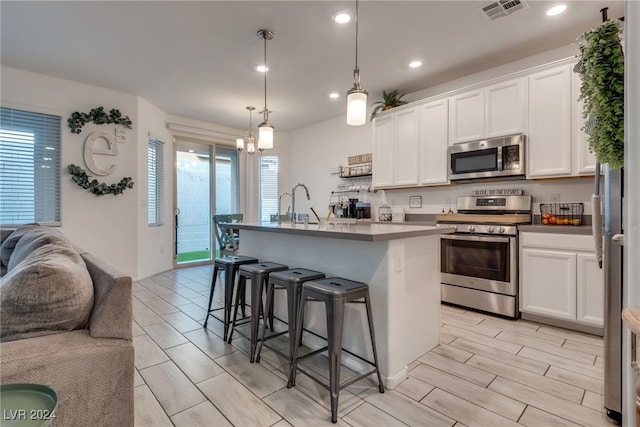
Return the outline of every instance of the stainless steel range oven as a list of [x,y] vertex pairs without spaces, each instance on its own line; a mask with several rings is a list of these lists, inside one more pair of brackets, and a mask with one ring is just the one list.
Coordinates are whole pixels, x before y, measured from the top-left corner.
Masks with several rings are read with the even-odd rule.
[[531,204],[530,196],[480,196],[458,198],[458,214],[448,215],[438,215],[437,220],[440,227],[455,227],[456,232],[452,234],[442,235],[440,241],[441,269],[441,301],[515,318],[518,316],[518,248],[516,223],[530,222]]

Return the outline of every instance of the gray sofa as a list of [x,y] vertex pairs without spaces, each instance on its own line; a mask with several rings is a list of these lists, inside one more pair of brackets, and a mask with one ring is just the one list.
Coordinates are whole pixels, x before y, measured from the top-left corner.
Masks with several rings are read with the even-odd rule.
[[[92,255],[73,246],[56,230],[38,226],[15,230],[2,230],[0,252],[3,274],[0,284],[0,308],[2,319],[0,345],[0,380],[1,384],[20,383],[49,384],[58,395],[58,407],[54,426],[134,426],[134,350],[132,342],[132,279],[120,273]],[[66,265],[86,276],[84,291],[76,296],[67,284],[74,281],[65,279],[51,280],[55,285],[45,282],[57,265]],[[32,295],[46,295],[48,302],[55,302],[54,307],[41,310],[24,310],[20,305],[33,303],[27,299]],[[76,314],[71,314],[67,302],[77,300],[87,308],[74,308]],[[32,275],[20,271],[26,263]],[[19,294],[23,289],[32,289],[27,296]],[[63,310],[62,315],[47,313]],[[42,324],[50,321],[51,327]],[[31,238],[34,232],[38,238]]]

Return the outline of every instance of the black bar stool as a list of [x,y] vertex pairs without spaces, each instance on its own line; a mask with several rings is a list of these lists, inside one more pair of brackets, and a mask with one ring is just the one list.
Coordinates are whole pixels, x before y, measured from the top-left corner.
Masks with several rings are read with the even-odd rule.
[[[206,328],[210,316],[222,321],[224,329],[223,338],[226,341],[229,328],[231,321],[231,308],[233,301],[233,297],[235,281],[235,277],[241,265],[258,263],[258,259],[253,257],[243,256],[224,256],[215,259],[214,263],[214,267],[207,315],[203,326]],[[225,290],[223,307],[224,313],[223,320],[215,316],[212,313],[222,308],[211,309],[214,292],[218,274],[220,270],[224,271],[225,277]]]
[[[333,423],[337,423],[338,401],[339,391],[344,388],[375,372],[378,379],[380,393],[384,393],[384,388],[379,370],[368,285],[363,283],[341,278],[335,277],[306,282],[302,286],[301,298],[296,320],[296,339],[294,343],[293,359],[287,387],[295,386],[296,371],[299,370],[329,390],[331,398],[331,419]],[[372,347],[374,361],[372,362],[346,350],[344,351],[373,366],[374,369],[350,379],[342,384],[339,384],[341,360],[345,303],[364,303],[365,303]],[[299,345],[302,335],[304,310],[306,301],[324,302],[326,308],[327,330],[327,346],[302,356],[298,356]],[[298,366],[298,361],[326,350],[328,350],[329,364],[329,386],[305,369]]]
[[[288,266],[272,262],[261,262],[259,263],[242,265],[239,269],[238,291],[236,294],[236,300],[234,310],[233,321],[228,338],[228,343],[232,343],[232,337],[237,325],[237,314],[240,303],[241,296],[244,292],[247,278],[251,280],[251,314],[249,320],[251,324],[250,337],[250,362],[254,363],[255,354],[257,343],[260,314],[267,310],[271,312],[271,305],[263,309],[262,304],[262,297],[263,291],[268,282],[270,273],[289,269]],[[273,320],[271,319],[271,325],[273,328]]]
[[[296,268],[272,273],[268,282],[266,293],[265,307],[272,307],[274,291],[284,289],[287,294],[288,322],[288,330],[277,333],[273,333],[268,337],[265,338],[266,324],[266,316],[263,315],[263,321],[260,341],[257,348],[255,358],[256,362],[260,362],[260,357],[263,344],[266,340],[282,335],[288,332],[289,336],[289,359],[291,364],[293,356],[296,320],[301,291],[301,285],[305,282],[324,278],[325,274],[320,272],[301,268]],[[273,331],[273,322],[271,322],[272,333]]]

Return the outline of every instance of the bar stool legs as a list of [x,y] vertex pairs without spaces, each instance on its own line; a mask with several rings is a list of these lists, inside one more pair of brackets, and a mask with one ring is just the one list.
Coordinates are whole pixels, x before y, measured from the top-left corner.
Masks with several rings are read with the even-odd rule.
[[214,270],[212,280],[207,313],[203,326],[206,328],[208,324],[209,316],[215,317],[213,313],[221,308],[212,309],[211,307],[219,271],[224,270],[225,277],[224,280],[225,284],[223,308],[224,312],[222,319],[216,317],[216,319],[221,320],[223,324],[223,338],[226,342],[230,327],[231,319],[231,309],[233,301],[233,296],[235,284],[235,278],[240,266],[244,265],[257,263],[259,259],[246,256],[223,256],[225,257],[216,258],[214,262]]
[[259,263],[244,265],[239,268],[239,282],[234,311],[233,321],[227,342],[231,344],[234,331],[236,330],[238,305],[246,287],[246,281],[248,277],[251,281],[251,295],[250,336],[250,362],[254,363],[258,337],[259,322],[261,313],[271,313],[271,307],[264,308],[262,305],[262,296],[263,290],[268,282],[270,273],[289,269],[286,265],[270,262],[261,262]]
[[[366,284],[339,278],[329,278],[303,283],[299,306],[296,317],[296,336],[292,363],[287,388],[295,386],[296,374],[298,370],[309,376],[329,390],[331,399],[331,418],[333,423],[337,422],[339,390],[376,372],[378,381],[378,386],[380,393],[385,393],[379,368],[368,288]],[[344,308],[346,303],[365,303],[374,361],[372,362],[345,350],[344,351],[373,366],[373,370],[359,375],[340,385],[340,375],[344,318]],[[302,321],[306,301],[324,302],[326,309],[327,333],[327,347],[312,352],[303,356],[298,356],[300,342],[303,326]],[[299,366],[297,361],[328,349],[329,365],[329,386],[324,385],[309,372]]]
[[[290,365],[293,358],[293,354],[295,335],[296,317],[302,285],[306,281],[321,279],[325,277],[324,273],[312,270],[301,268],[295,268],[284,271],[281,271],[272,273],[267,284],[265,307],[269,307],[273,310],[273,300],[275,290],[285,290],[287,295],[287,313],[288,331],[273,333],[273,322],[271,319],[271,328],[272,332],[269,337],[265,337],[266,327],[267,323],[264,315],[263,317],[264,321],[262,326],[261,335],[257,349],[255,358],[256,362],[260,362],[260,357],[263,344],[267,340],[279,336],[288,332],[289,340],[288,356]],[[284,356],[280,351],[274,349],[275,352]]]

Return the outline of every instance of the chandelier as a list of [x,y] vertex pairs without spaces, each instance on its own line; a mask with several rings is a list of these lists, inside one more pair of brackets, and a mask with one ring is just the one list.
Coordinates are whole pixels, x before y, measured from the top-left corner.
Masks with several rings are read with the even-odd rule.
[[236,147],[241,153],[245,148],[245,141],[246,143],[246,149],[248,154],[254,154],[256,149],[255,144],[255,137],[253,136],[252,121],[252,113],[256,108],[252,106],[248,106],[245,108],[249,111],[250,115],[249,127],[245,135],[245,138],[240,138],[236,139]]

